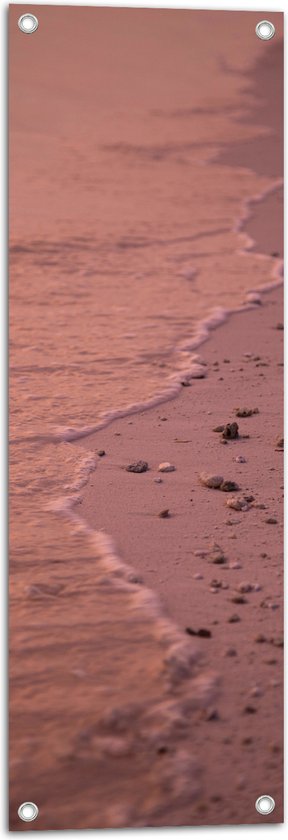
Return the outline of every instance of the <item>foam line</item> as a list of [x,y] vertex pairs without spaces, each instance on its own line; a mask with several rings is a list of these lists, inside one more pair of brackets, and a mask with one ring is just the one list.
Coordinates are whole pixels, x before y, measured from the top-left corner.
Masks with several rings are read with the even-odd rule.
[[[194,352],[209,339],[213,331],[224,323],[234,314],[246,311],[262,303],[261,296],[283,284],[283,259],[275,259],[269,282],[258,287],[252,288],[246,293],[246,299],[243,305],[236,308],[226,309],[217,307],[204,319],[198,323],[196,335],[181,342],[175,347],[175,353],[179,356],[183,355],[182,365],[180,369],[169,377],[163,389],[148,400],[127,405],[125,408],[106,412],[97,423],[79,429],[71,428],[60,428],[50,433],[19,437],[13,440],[11,444],[25,441],[50,443],[69,442],[80,440],[108,427],[113,421],[145,411],[170,400],[175,399],[182,389],[182,383],[205,376],[205,371],[200,367],[199,358]],[[239,236],[244,246],[237,252],[244,257],[249,257],[251,249],[256,243],[244,229],[245,223],[251,218],[253,205],[259,203],[282,187],[283,179],[278,179],[260,192],[243,201],[239,217],[235,222],[233,229]],[[253,252],[253,257],[263,261],[272,259],[267,255]],[[187,353],[191,353],[191,357],[187,360]]]

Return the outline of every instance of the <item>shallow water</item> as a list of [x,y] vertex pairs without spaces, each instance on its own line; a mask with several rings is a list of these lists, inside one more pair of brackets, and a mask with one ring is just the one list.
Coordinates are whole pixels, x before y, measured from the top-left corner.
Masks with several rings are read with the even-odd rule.
[[[249,243],[238,228],[248,199],[272,189],[277,180],[245,168],[217,164],[217,154],[237,143],[268,136],[270,129],[246,118],[256,104],[246,76],[261,54],[254,35],[254,17],[249,14],[164,12],[43,7],[38,39],[23,39],[16,26],[17,7],[10,11],[11,67],[11,121],[10,396],[11,415],[10,496],[10,555],[11,583],[12,699],[17,714],[12,733],[12,798],[28,799],[21,766],[42,797],[45,826],[55,827],[45,804],[46,790],[63,771],[62,760],[69,754],[82,763],[81,732],[92,728],[112,701],[120,707],[132,699],[143,715],[144,706],[155,710],[172,691],[163,666],[163,648],[179,642],[177,629],[169,626],[168,636],[159,642],[160,605],[152,603],[143,609],[138,585],[116,586],[108,552],[75,519],[71,526],[69,500],[95,466],[93,454],[88,459],[65,439],[65,431],[95,426],[107,412],[124,409],[131,403],[143,403],[169,388],[174,376],[191,368],[191,342],[198,333],[199,323],[217,309],[219,321],[224,310],[242,305],[249,290],[270,282],[276,258],[241,251]],[[116,812],[111,814],[105,799],[97,825],[140,824],[166,805],[168,777],[179,775],[178,761],[156,796],[148,801],[138,793],[143,781],[153,790],[148,749],[131,793],[129,781],[126,806],[120,814],[124,792],[111,775]],[[82,813],[78,802],[73,825],[91,825],[93,810]],[[65,808],[58,803],[60,826],[71,826]],[[139,645],[141,650],[141,680],[146,694],[138,698]],[[71,795],[71,772],[66,769],[67,789],[63,800]],[[127,569],[117,570],[115,576],[127,580]],[[131,642],[131,625],[137,637],[137,650]],[[66,518],[54,512],[62,508],[66,498]],[[63,725],[63,709],[68,706],[68,725]],[[185,761],[183,765],[183,794],[187,772]]]

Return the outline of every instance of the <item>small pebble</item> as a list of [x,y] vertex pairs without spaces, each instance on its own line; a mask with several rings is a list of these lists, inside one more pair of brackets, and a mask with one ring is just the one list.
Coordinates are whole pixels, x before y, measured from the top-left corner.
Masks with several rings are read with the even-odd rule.
[[222,476],[215,474],[203,472],[201,472],[199,476],[201,484],[202,484],[207,487],[213,489],[219,489],[224,480]]
[[239,428],[237,422],[234,422],[226,424],[222,433],[222,437],[225,439],[234,439],[238,438],[239,434]]
[[193,576],[194,579],[197,580],[201,580],[203,579],[203,575],[200,573],[195,573]]
[[240,455],[239,455],[235,458],[235,462],[238,463],[246,463],[246,458],[244,456]]
[[249,505],[245,499],[243,498],[231,497],[233,498],[227,499],[226,504],[228,507],[233,509],[237,511],[248,511],[249,509]]
[[240,616],[239,616],[236,614],[232,614],[228,619],[228,623],[237,623],[241,621]]
[[148,463],[145,461],[140,460],[140,461],[131,464],[126,467],[126,471],[136,473],[141,473],[146,472],[149,468]]
[[162,479],[160,477],[156,477],[153,479],[154,483],[160,484],[161,482],[162,484]]
[[105,450],[98,450],[97,453],[98,456],[101,457],[105,456],[106,454]]
[[278,522],[278,520],[274,517],[270,517],[265,520],[266,525],[267,524],[277,524]]
[[218,711],[215,709],[208,712],[207,712],[206,716],[206,720],[209,721],[215,721],[220,719],[220,717]]
[[237,650],[235,648],[231,647],[227,649],[225,653],[225,656],[233,657],[237,656]]
[[275,442],[276,446],[276,449],[278,449],[281,451],[285,450],[284,449],[284,437],[280,435],[278,436],[277,437]]
[[169,518],[170,516],[169,509],[164,509],[157,515],[161,518]]
[[166,473],[170,472],[175,471],[176,467],[171,464],[168,462],[164,462],[159,465],[158,470],[160,472]]
[[256,292],[249,292],[246,296],[246,302],[255,304],[260,305],[262,304],[262,300],[260,294]]
[[251,416],[259,413],[259,409],[257,408],[250,409],[243,407],[245,408],[237,408],[236,411],[236,416],[242,418],[250,417]]
[[224,492],[234,492],[238,490],[239,490],[239,488],[236,482],[229,480],[224,480],[220,486],[220,490]]
[[250,696],[253,697],[260,697],[263,695],[263,691],[261,690],[260,686],[256,685],[252,687],[250,691]]
[[242,593],[247,593],[253,591],[254,587],[252,584],[246,582],[242,582],[236,586],[237,590]]
[[200,629],[196,631],[189,627],[186,627],[185,630],[188,635],[197,636],[201,638],[211,638],[212,634],[210,630],[206,628],[200,628]]

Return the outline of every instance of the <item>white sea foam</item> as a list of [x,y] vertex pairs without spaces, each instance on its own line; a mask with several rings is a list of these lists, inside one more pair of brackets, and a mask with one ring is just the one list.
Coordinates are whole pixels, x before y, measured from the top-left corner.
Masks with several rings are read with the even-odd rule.
[[[251,289],[247,292],[243,305],[236,308],[226,309],[222,307],[215,307],[210,314],[198,323],[196,331],[191,339],[187,338],[178,344],[175,351],[177,356],[182,358],[182,364],[177,372],[171,374],[165,383],[163,389],[148,400],[128,405],[126,408],[105,412],[99,423],[78,429],[60,429],[55,431],[55,440],[74,441],[90,435],[108,426],[115,420],[147,410],[175,398],[181,391],[183,381],[190,381],[204,376],[203,367],[195,351],[209,339],[213,331],[227,321],[233,314],[247,311],[261,303],[261,296],[283,284],[283,259],[276,258],[272,267],[271,279],[264,284]],[[259,193],[244,201],[241,210],[240,215],[235,223],[234,230],[239,234],[244,246],[238,252],[245,258],[249,257],[251,249],[256,243],[243,228],[251,216],[253,206],[281,188],[283,183],[282,179],[278,179],[274,183]],[[254,253],[253,255],[258,260],[270,262],[270,257],[262,253]]]

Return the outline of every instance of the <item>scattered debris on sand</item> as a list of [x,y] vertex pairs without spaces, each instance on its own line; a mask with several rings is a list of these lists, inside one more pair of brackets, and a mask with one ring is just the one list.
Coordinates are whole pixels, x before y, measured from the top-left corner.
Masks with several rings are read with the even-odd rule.
[[230,480],[226,480],[221,476],[217,474],[202,472],[199,474],[199,478],[202,485],[211,489],[218,489],[224,492],[234,492],[240,489],[236,483],[236,482]]
[[223,440],[230,440],[235,439],[239,437],[239,428],[237,422],[233,421],[232,423],[228,423],[219,425],[213,428],[213,432],[217,433],[221,433]]
[[131,464],[126,467],[126,471],[136,473],[141,473],[146,472],[149,468],[148,462],[141,460],[138,461]]

